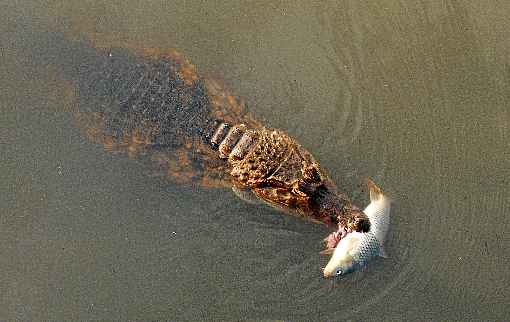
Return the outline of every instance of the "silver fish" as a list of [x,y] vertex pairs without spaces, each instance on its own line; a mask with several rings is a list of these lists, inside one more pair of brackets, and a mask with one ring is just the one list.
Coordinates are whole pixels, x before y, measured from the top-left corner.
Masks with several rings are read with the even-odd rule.
[[357,270],[365,266],[369,259],[378,256],[386,257],[383,249],[383,245],[388,231],[390,220],[390,211],[391,201],[374,182],[368,179],[368,186],[370,194],[370,204],[364,209],[364,213],[369,217],[371,224],[370,231],[366,233],[354,232],[349,233],[343,238],[340,241],[336,247],[330,260],[324,270],[324,276],[326,278],[348,274]]

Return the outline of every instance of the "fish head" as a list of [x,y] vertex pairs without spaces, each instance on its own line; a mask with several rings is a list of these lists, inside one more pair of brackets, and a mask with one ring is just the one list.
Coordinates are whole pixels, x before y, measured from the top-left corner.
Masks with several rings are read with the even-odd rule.
[[335,249],[331,258],[324,270],[324,278],[335,277],[345,275],[353,272],[365,267],[370,259],[381,254],[381,250],[379,241],[372,232],[367,233],[351,232],[341,240]]
[[355,262],[353,257],[346,253],[345,256],[341,258],[334,262],[334,264],[330,261],[326,267],[323,272],[325,278],[337,277],[351,273],[355,271]]
[[357,258],[356,260],[357,251],[362,240],[362,233],[352,232],[342,239],[339,243],[335,249],[331,258],[328,263],[324,269],[323,273],[325,278],[337,277],[351,273],[356,270],[358,263]]

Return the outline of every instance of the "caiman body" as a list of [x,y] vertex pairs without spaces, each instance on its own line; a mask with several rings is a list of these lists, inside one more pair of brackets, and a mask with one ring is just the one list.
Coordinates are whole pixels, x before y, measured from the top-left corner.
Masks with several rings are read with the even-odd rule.
[[231,186],[238,190],[251,193],[266,202],[313,220],[358,231],[368,231],[371,223],[358,207],[353,206],[347,197],[340,193],[312,155],[294,139],[282,131],[265,127],[246,111],[244,103],[216,81],[200,77],[193,66],[182,56],[175,51],[163,52],[156,50],[114,49],[98,49],[83,41],[74,41],[67,54],[74,58],[65,60],[64,76],[72,82],[75,93],[76,108],[74,112],[76,122],[89,138],[103,145],[106,150],[126,154],[130,157],[146,159],[177,181],[206,186]]

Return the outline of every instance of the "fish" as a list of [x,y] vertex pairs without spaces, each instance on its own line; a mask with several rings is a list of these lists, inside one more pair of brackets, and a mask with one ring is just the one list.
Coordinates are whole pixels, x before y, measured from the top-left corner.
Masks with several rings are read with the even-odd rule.
[[368,217],[371,223],[370,231],[366,232],[360,232],[354,231],[347,234],[342,238],[334,249],[333,253],[323,272],[325,278],[337,277],[346,275],[364,268],[371,259],[378,256],[387,257],[383,245],[386,240],[390,222],[390,216],[391,200],[370,178],[367,182],[370,198],[370,203],[363,211]]
[[283,130],[267,127],[248,110],[243,98],[238,96],[222,82],[200,73],[197,67],[176,49],[147,48],[130,44],[105,44],[81,35],[65,34],[57,31],[48,33],[28,28],[31,34],[38,33],[27,52],[33,53],[30,60],[36,65],[51,66],[68,96],[71,121],[93,144],[101,146],[106,152],[124,156],[147,165],[147,170],[154,170],[174,183],[206,188],[229,188],[243,200],[264,203],[288,214],[299,217],[335,230],[328,238],[327,251],[332,251],[345,233],[369,232],[371,224],[369,218],[337,186],[310,151]]

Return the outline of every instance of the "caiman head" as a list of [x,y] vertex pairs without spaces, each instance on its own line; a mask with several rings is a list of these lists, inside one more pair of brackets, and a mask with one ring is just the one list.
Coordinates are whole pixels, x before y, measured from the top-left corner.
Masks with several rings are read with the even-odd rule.
[[297,210],[299,214],[307,218],[334,226],[340,225],[345,228],[353,231],[364,232],[370,230],[370,222],[368,217],[358,208],[352,205],[349,199],[338,191],[334,183],[325,173],[310,153],[284,132],[264,128],[256,131],[253,145],[239,158],[228,156],[232,179],[237,185],[251,189],[257,197],[272,205],[285,210]]
[[370,229],[370,221],[367,215],[360,209],[352,204],[350,200],[343,194],[339,192],[336,187],[329,178],[322,176],[316,165],[312,165],[303,169],[303,177],[298,183],[298,189],[308,197],[310,210],[313,212],[313,216],[323,222],[335,225],[340,225],[353,231],[362,232],[368,232]]

